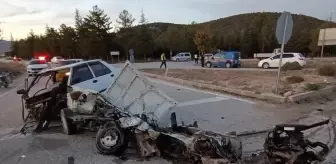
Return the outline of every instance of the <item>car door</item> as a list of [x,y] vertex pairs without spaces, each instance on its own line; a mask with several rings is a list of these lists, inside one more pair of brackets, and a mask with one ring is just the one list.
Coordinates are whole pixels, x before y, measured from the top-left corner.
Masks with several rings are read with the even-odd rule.
[[87,63],[83,63],[72,68],[71,72],[70,73],[70,78],[68,83],[69,83],[68,85],[73,87],[74,88],[81,88],[88,89],[96,91],[100,91],[100,86],[95,84],[99,81],[94,77],[94,76]]
[[186,53],[185,56],[185,60],[187,60],[187,61],[191,59],[191,55],[188,53]]
[[269,65],[270,63],[270,67],[278,67],[279,65],[279,63],[280,55],[276,55],[272,57],[271,58]]
[[220,67],[225,67],[225,54],[223,53],[219,53],[218,56],[217,66]]
[[179,58],[181,61],[185,61],[185,54],[181,53]]
[[292,54],[283,54],[283,58],[282,65],[283,65],[288,62],[291,62],[289,63],[294,62],[295,62],[294,57],[294,55]]
[[92,61],[94,62],[89,62],[88,64],[92,71],[94,75],[97,80],[97,85],[99,85],[99,91],[102,91],[106,89],[115,79],[115,74],[106,64],[101,62],[102,61]]

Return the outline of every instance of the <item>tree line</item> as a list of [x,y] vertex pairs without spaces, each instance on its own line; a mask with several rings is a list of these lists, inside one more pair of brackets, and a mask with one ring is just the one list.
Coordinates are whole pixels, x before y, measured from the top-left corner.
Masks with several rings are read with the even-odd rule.
[[[120,59],[128,59],[128,53],[129,49],[134,49],[136,60],[146,60],[158,58],[162,52],[169,53],[185,52],[198,53],[215,52],[218,50],[237,50],[242,52],[242,58],[249,58],[253,56],[253,53],[262,52],[271,52],[280,46],[277,42],[275,36],[275,29],[276,21],[280,13],[258,13],[242,14],[203,23],[199,23],[193,22],[188,25],[184,25],[167,23],[149,23],[143,11],[140,17],[137,25],[135,25],[136,19],[127,10],[123,10],[119,15],[116,21],[117,27],[113,27],[111,18],[101,9],[97,5],[92,7],[88,15],[82,16],[77,9],[75,12],[75,26],[61,24],[59,28],[55,28],[47,26],[44,34],[38,35],[31,31],[25,39],[15,40],[11,36],[12,46],[12,50],[11,54],[17,56],[24,58],[31,58],[34,52],[42,51],[51,53],[54,56],[62,56],[68,58],[80,58],[87,59],[100,58],[106,60],[111,60],[110,51],[120,51]],[[304,53],[309,53],[313,56],[318,54],[319,48],[317,45],[318,32],[320,28],[327,27],[336,27],[334,23],[330,23],[310,17],[302,15],[293,15],[294,23],[294,28],[292,37],[286,46],[286,51],[296,51]],[[325,50],[326,52],[335,53],[336,49],[331,46]]]

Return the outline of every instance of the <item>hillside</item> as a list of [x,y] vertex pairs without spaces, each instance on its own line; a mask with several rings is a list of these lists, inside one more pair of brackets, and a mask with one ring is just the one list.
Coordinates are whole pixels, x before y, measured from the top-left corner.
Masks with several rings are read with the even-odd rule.
[[[198,39],[204,48],[206,52],[215,52],[219,49],[224,50],[237,50],[241,52],[243,58],[253,58],[253,53],[262,52],[272,52],[274,48],[279,48],[275,35],[276,22],[281,13],[262,12],[264,13],[254,13],[242,14],[196,24],[190,24],[154,23],[127,28],[122,28],[116,33],[108,33],[103,27],[108,26],[108,22],[104,22],[105,18],[97,17],[93,20],[91,20],[92,15],[86,15],[85,18],[89,17],[91,19],[84,19],[86,22],[80,26],[80,31],[63,24],[58,29],[52,28],[46,28],[45,35],[37,35],[30,33],[27,38],[14,42],[12,54],[23,57],[30,58],[34,51],[48,51],[52,54],[82,58],[103,58],[110,61],[110,51],[120,51],[120,59],[126,59],[130,48],[135,51],[135,58],[143,60],[150,58],[158,58],[163,51],[168,55],[171,49],[173,53],[184,52],[199,53],[194,40],[196,34],[207,40]],[[297,15],[293,14],[294,27],[292,36],[285,47],[285,51],[294,51],[317,56],[319,52],[319,48],[317,44],[319,29],[327,27],[336,27],[336,23],[331,23],[311,17],[303,15]],[[325,56],[336,54],[336,46],[326,46],[324,52],[326,52]],[[95,12],[101,12],[97,8]],[[96,22],[99,22],[98,26]]]
[[[213,37],[213,43],[212,48],[229,49],[235,49],[240,50],[247,54],[246,57],[251,55],[255,52],[270,52],[275,48],[279,47],[275,39],[275,34],[276,22],[281,13],[262,12],[264,13],[255,13],[241,14],[197,24],[184,25],[167,23],[151,23],[147,25],[151,30],[154,39],[158,42],[165,43],[166,46],[170,42],[178,42],[176,46],[171,43],[168,47],[172,47],[177,51],[189,50],[196,47],[188,46],[184,46],[183,42],[192,42],[192,39],[188,38],[185,33],[188,32],[192,34],[196,31],[194,30],[208,28]],[[314,44],[309,45],[317,39],[319,29],[324,26],[328,25],[330,23],[313,17],[302,15],[292,14],[294,25],[293,34],[285,49],[291,51],[298,51],[308,53],[314,48]],[[329,27],[336,27],[336,23],[332,23]]]

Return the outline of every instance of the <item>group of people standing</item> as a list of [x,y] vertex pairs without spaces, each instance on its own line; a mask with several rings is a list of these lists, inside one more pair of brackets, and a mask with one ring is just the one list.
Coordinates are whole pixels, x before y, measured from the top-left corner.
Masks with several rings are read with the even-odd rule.
[[[162,68],[162,66],[165,66],[165,70],[167,68],[166,59],[165,53],[162,53],[160,57],[161,63],[160,68]],[[194,54],[194,55],[195,64],[199,64],[198,63],[199,58],[197,54]],[[204,67],[204,59],[205,61],[204,55],[201,55],[201,66]]]
[[[195,65],[196,64],[198,64],[199,59],[198,54],[194,54]],[[204,63],[205,59],[204,55],[199,56],[202,58],[200,58],[201,62],[201,66],[204,67]]]

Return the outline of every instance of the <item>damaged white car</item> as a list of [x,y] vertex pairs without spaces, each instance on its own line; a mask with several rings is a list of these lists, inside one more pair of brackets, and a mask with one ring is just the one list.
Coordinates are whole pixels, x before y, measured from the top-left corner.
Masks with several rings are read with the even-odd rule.
[[73,134],[80,129],[84,129],[94,131],[98,131],[96,135],[96,147],[101,153],[108,154],[121,155],[128,146],[129,142],[135,141],[140,154],[145,157],[154,156],[168,156],[192,161],[194,163],[208,163],[215,162],[229,163],[236,162],[242,157],[242,142],[235,136],[231,135],[227,135],[201,130],[195,126],[178,126],[176,119],[176,114],[171,112],[171,109],[178,103],[160,91],[146,78],[142,74],[132,67],[130,62],[127,62],[116,77],[105,91],[101,92],[76,87],[67,93],[67,108],[61,109],[61,118],[64,131],[67,134]]

